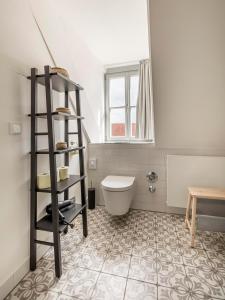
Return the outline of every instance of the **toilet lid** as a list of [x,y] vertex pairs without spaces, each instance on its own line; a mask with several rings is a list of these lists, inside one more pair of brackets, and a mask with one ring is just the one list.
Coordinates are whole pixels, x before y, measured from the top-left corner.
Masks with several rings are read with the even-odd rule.
[[112,191],[124,191],[128,190],[132,187],[134,183],[135,177],[125,176],[107,176],[101,183],[102,187],[107,190]]

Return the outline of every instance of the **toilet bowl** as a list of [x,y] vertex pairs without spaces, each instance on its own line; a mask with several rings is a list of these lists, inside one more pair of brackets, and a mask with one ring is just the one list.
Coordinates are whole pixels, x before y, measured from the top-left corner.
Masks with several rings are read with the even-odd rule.
[[112,215],[122,215],[126,214],[129,210],[133,197],[134,193],[134,189],[135,177],[125,176],[107,176],[101,183],[101,185],[103,193],[103,197],[105,202],[106,210]]

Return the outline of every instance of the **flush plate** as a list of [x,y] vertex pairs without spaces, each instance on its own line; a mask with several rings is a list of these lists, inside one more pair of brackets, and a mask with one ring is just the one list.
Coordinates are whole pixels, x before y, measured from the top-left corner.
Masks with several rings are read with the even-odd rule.
[[91,158],[93,159],[89,159],[88,168],[93,170],[97,169],[97,159],[95,158]]

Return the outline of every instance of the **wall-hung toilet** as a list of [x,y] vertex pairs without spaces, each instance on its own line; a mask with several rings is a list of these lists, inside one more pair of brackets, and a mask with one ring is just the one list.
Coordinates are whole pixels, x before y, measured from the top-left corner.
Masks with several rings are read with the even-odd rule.
[[106,210],[112,215],[122,215],[126,214],[129,210],[133,197],[134,193],[134,189],[135,177],[125,176],[107,176],[101,183],[101,185],[103,193],[103,197],[105,202]]

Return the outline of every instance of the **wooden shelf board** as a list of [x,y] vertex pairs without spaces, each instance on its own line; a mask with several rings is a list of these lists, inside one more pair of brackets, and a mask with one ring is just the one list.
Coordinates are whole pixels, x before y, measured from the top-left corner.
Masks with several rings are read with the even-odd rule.
[[[85,179],[85,176],[74,175],[70,175],[70,178],[68,179],[62,180],[64,181],[59,181],[57,184],[57,193],[59,194],[63,192],[77,183]],[[39,192],[47,193],[51,193],[51,188],[41,189],[37,188],[36,191]]]
[[[50,74],[52,81],[52,86],[53,90],[60,92],[68,92],[78,90],[83,90],[83,88],[78,84],[74,82],[68,78],[59,73],[55,72],[50,73]],[[40,74],[36,76],[37,80],[38,83],[45,86],[45,74]],[[31,79],[31,75],[26,78]]]
[[[67,153],[83,149],[85,149],[85,147],[83,146],[81,147],[67,148],[68,149],[60,150],[56,150],[55,149],[54,154],[60,154]],[[47,149],[42,149],[40,150],[39,150],[35,153],[38,154],[49,154],[49,150]]]
[[[72,114],[68,114],[60,112],[52,112],[52,115],[53,119],[61,121],[62,120],[71,120],[84,119],[84,117],[78,116]],[[47,117],[47,113],[36,113],[35,116],[39,118],[43,118],[46,119]],[[32,114],[27,115],[30,117],[31,115]]]

